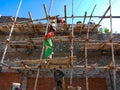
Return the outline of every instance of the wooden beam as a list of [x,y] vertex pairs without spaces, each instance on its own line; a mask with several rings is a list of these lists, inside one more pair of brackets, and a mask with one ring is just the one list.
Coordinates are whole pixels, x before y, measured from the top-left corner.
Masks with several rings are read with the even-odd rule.
[[[56,65],[63,64],[69,63],[68,62],[70,59],[70,57],[63,57],[61,58],[54,58],[50,60],[51,59],[47,59],[35,60],[27,60],[15,61],[16,64],[46,64],[45,61],[48,61],[46,62],[52,65]],[[77,58],[74,56],[73,59],[74,60]]]

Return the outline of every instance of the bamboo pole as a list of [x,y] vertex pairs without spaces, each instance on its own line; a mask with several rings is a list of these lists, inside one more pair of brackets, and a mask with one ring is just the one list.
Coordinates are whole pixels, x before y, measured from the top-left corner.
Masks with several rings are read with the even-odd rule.
[[[30,17],[32,28],[32,29],[35,34],[36,30],[35,27],[32,16],[30,12],[28,12],[29,17]],[[38,31],[37,30],[37,32],[38,32]]]
[[87,13],[86,11],[85,13],[83,23],[84,24],[86,19]]
[[[85,71],[86,83],[86,90],[89,90],[89,83],[87,73],[88,60],[88,53],[87,55],[88,51],[88,47],[89,35],[89,25],[88,23],[88,28],[87,33],[85,45]],[[94,11],[96,7],[96,5],[95,5],[90,16],[89,22],[90,22]]]
[[107,9],[104,14],[100,20],[97,25],[94,26],[92,30],[94,30],[101,22],[104,18],[107,13],[111,7],[111,4]]
[[15,19],[12,26],[10,31],[9,36],[6,42],[7,42],[5,47],[4,51],[1,61],[2,64],[4,61],[5,55],[6,55],[9,44],[9,42],[11,38],[13,31],[13,30],[15,26],[18,15],[22,2],[22,0],[20,0],[20,1],[16,14]]
[[64,14],[66,25],[67,23],[67,17],[66,8],[66,4],[64,7]]
[[[46,16],[47,20],[47,26],[45,31],[45,35],[46,35],[48,31],[49,21],[50,23],[49,18],[48,14],[49,16],[50,15],[52,7],[53,0],[51,0],[49,12],[49,14],[47,12],[46,7],[47,6],[43,5]],[[36,79],[34,87],[34,90],[36,90],[38,80],[40,68],[38,68]],[[40,59],[42,59],[44,51],[45,46],[44,48],[44,43],[43,41],[43,46],[41,54]]]
[[[73,56],[73,43],[74,31],[74,25],[73,27],[74,19],[74,0],[72,0],[72,29],[71,36],[73,37],[69,38],[72,40],[70,40],[71,42],[70,51],[71,49],[70,53],[71,51],[71,56],[72,58]],[[70,84],[71,86],[73,81],[72,80],[73,75],[72,77],[73,69],[71,67],[71,71],[70,75],[71,73],[70,77],[71,75],[70,80]],[[73,65],[73,59],[71,58],[71,62],[70,60],[72,67]]]
[[[111,0],[109,0],[110,10],[110,24],[111,34],[110,35],[112,39],[113,37],[113,36],[112,32],[113,34],[112,25],[112,15],[111,4]],[[115,65],[115,61],[114,52],[114,48],[113,39],[111,41],[111,49],[112,59],[112,63],[114,67]],[[113,69],[113,82],[114,90],[116,90],[116,71],[117,70]]]

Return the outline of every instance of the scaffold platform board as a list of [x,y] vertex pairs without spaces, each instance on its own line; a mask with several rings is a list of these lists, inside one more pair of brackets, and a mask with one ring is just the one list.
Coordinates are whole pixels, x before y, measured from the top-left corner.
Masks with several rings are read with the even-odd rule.
[[71,57],[64,57],[51,59],[47,59],[33,60],[27,60],[15,61],[15,63],[21,66],[23,66],[20,68],[25,67],[25,68],[23,68],[24,69],[27,68],[29,69],[32,68],[47,68],[51,69],[55,68],[59,69],[57,68],[71,68],[72,66],[72,62],[75,62],[76,58],[75,56]]

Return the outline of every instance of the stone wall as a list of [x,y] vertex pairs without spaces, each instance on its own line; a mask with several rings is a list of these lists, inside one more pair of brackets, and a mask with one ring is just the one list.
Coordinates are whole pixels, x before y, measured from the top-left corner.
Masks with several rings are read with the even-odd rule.
[[[40,49],[30,49],[32,50],[26,49],[19,49],[17,50],[10,47],[9,46],[7,52],[5,56],[4,63],[6,63],[10,65],[11,66],[17,66],[14,61],[25,60],[35,60],[40,58],[41,51],[42,45],[42,43],[40,43]],[[112,59],[111,55],[106,55],[102,52],[104,51],[88,51],[88,65],[97,64],[99,66],[109,65],[110,64]],[[70,43],[66,42],[56,42],[58,43],[54,43],[54,56],[52,57],[65,57],[70,55],[69,46],[70,48]],[[112,89],[111,85],[113,82],[113,77],[112,79],[112,83],[111,82],[110,77],[109,79],[110,75],[108,71],[107,73],[104,69],[98,69],[100,70],[92,69],[94,70],[90,70],[88,74],[88,77],[99,77],[106,78],[108,87],[108,90],[112,90]],[[85,52],[80,50],[80,47],[79,42],[75,42],[74,45],[74,55],[77,56],[77,62],[73,63],[76,65],[85,65]],[[105,40],[108,40],[109,42],[110,36],[111,35],[99,34],[95,34],[90,36],[90,39],[95,40],[101,40],[101,42]],[[0,58],[2,58],[5,46],[4,40],[5,42],[8,37],[8,35],[0,35]],[[85,69],[78,68],[74,68],[73,71],[73,77],[85,77],[84,74],[83,75]],[[11,38],[11,40],[16,41],[25,41],[23,40],[30,38],[26,35],[13,35]],[[115,57],[116,65],[120,65],[120,50],[116,51],[115,52]],[[117,90],[119,90],[119,84],[120,82],[118,78],[120,77],[119,72],[118,70],[117,73]],[[65,77],[70,77],[70,70],[63,70],[64,74],[65,72]],[[114,38],[115,36],[114,41],[120,41],[120,35],[115,33]],[[85,40],[86,39],[85,35],[81,35],[77,37],[81,40]],[[46,76],[52,76],[52,74],[50,73],[48,74],[44,75]],[[31,78],[31,71],[27,71]],[[35,79],[36,73],[33,76]],[[25,89],[28,86],[24,86]],[[112,72],[111,70],[111,74],[113,74]],[[112,50],[108,51],[111,52],[111,51]],[[36,71],[37,70],[33,71],[36,72]],[[42,75],[43,74],[39,75],[42,76]],[[26,75],[25,77],[27,77]],[[93,53],[95,54],[92,54]],[[24,82],[24,79],[23,80]]]

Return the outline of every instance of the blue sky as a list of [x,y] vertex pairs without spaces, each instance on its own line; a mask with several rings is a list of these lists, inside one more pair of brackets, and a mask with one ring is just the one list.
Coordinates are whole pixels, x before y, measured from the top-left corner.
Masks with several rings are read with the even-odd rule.
[[[97,16],[102,16],[108,7],[109,5],[109,0],[73,0],[74,2],[74,16],[84,16],[85,11],[87,11],[87,15],[91,15],[91,13],[95,5],[97,5],[96,6],[95,10],[93,14],[94,16],[99,15]],[[19,13],[18,17],[24,17],[29,18],[28,13],[29,10],[31,14],[34,20],[35,19],[45,18],[45,14],[43,6],[44,3],[46,5],[47,11],[49,11],[50,5],[51,0],[22,0],[22,4]],[[67,12],[67,16],[71,16],[72,14],[72,0],[53,0],[52,7],[50,15],[52,16],[56,15],[60,15],[60,17],[63,17],[64,15],[64,5],[66,5]],[[15,16],[20,0],[0,0],[0,15],[7,16]],[[112,2],[112,15],[115,16],[120,16],[120,10],[119,12],[120,6],[120,0],[111,0]],[[120,19],[113,19],[113,28],[114,32],[120,32]],[[104,19],[101,23],[103,27],[108,27],[109,29],[109,19]],[[78,21],[83,21],[83,18],[78,18],[80,19],[74,19],[74,23],[76,23]],[[98,18],[93,18],[91,19],[98,23],[100,19]],[[85,23],[87,23],[89,19],[87,19]],[[71,20],[72,19],[68,19],[69,23]],[[107,15],[110,15],[109,11]]]

